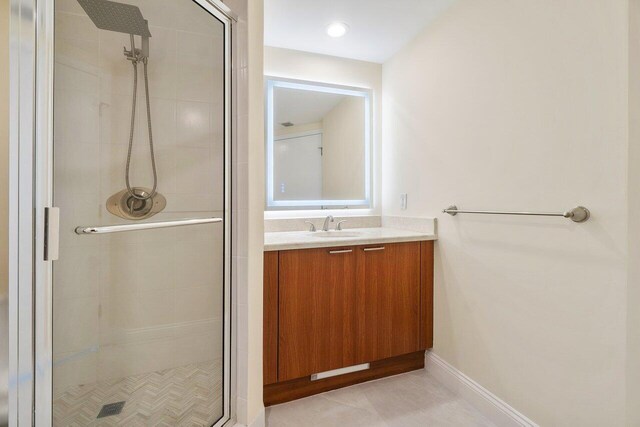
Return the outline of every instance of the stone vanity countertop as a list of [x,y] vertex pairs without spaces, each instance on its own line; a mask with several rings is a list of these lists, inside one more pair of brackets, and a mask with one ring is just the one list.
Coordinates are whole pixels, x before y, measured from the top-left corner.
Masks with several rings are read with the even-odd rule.
[[421,241],[438,240],[434,234],[384,227],[377,228],[355,228],[338,231],[333,230],[326,232],[322,231],[312,232],[306,231],[284,232],[269,232],[265,234],[264,251],[274,251],[317,248],[343,246],[377,244]]

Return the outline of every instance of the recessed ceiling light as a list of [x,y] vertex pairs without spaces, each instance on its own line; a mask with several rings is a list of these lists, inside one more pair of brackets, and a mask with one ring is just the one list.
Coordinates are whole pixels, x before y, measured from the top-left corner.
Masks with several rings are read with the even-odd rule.
[[347,24],[339,22],[335,22],[327,26],[327,33],[330,37],[337,38],[344,36],[348,31],[349,27]]

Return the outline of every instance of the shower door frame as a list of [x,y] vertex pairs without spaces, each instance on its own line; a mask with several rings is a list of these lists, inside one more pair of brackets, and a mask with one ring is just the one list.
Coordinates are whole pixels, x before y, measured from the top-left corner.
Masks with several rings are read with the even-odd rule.
[[[53,268],[52,261],[45,259],[45,209],[53,206],[53,147],[54,19],[55,0],[10,0],[10,89],[9,162],[9,380],[8,407],[10,427],[35,426],[52,426],[52,394],[52,350]],[[234,415],[231,399],[232,365],[231,265],[232,251],[232,143],[235,124],[235,103],[232,98],[235,81],[235,60],[232,49],[237,17],[221,0],[192,0],[224,25],[224,260],[223,417],[213,426],[218,427],[231,422]]]

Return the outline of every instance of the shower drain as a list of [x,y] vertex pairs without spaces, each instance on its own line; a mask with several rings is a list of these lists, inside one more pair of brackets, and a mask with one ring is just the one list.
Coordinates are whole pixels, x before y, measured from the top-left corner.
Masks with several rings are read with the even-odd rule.
[[120,402],[112,403],[104,405],[97,416],[98,419],[106,417],[120,414],[122,411],[126,402],[122,401]]

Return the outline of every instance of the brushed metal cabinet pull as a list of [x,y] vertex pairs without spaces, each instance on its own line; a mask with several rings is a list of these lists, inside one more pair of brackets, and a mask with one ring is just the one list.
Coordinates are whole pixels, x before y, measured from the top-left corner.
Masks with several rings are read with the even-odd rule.
[[367,252],[374,251],[380,251],[385,250],[385,247],[383,246],[379,247],[367,248],[363,248],[363,251]]
[[352,249],[348,249],[346,250],[335,250],[329,251],[329,254],[342,254],[354,252],[353,251]]

